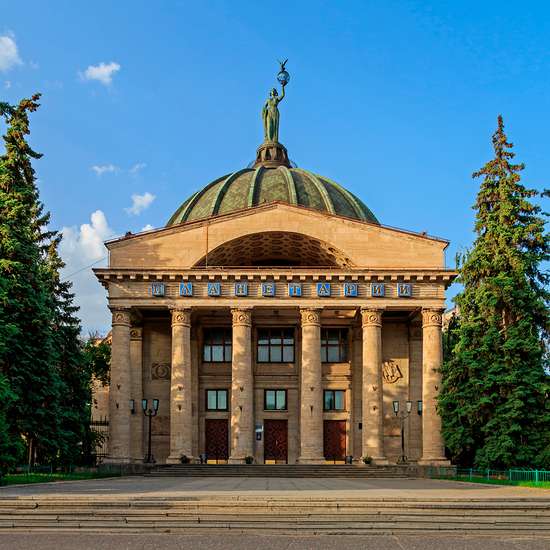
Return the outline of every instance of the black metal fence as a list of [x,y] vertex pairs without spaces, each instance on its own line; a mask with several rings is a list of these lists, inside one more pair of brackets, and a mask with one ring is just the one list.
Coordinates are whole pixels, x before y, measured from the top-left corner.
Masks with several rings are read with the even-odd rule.
[[109,434],[109,422],[105,417],[90,421],[90,426],[91,430],[96,436],[95,453],[96,463],[100,464],[107,455]]

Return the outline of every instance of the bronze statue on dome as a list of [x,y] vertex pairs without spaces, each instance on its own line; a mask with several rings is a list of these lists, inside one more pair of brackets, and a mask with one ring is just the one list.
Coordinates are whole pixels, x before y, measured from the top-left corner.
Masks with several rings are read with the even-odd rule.
[[288,83],[290,76],[285,67],[288,59],[283,62],[279,61],[280,69],[277,78],[282,87],[282,92],[280,97],[275,87],[270,91],[270,96],[266,101],[262,110],[262,117],[264,128],[264,142],[278,142],[279,128],[279,115],[278,104],[285,96],[285,87]]

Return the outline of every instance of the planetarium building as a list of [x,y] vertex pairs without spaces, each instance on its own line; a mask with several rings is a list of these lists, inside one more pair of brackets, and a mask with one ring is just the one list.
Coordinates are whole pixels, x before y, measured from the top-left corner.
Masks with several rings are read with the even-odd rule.
[[440,420],[436,408],[440,380],[442,315],[446,290],[456,273],[445,269],[444,253],[448,241],[382,225],[362,200],[328,177],[293,165],[278,138],[279,120],[278,104],[284,96],[272,91],[263,112],[265,142],[258,148],[254,165],[217,178],[181,203],[164,228],[108,241],[109,267],[94,270],[98,280],[106,287],[112,316],[112,355],[109,394],[109,428],[108,461],[118,463],[143,462],[148,447],[148,419],[142,412],[142,400],[158,400],[156,414],[152,420],[151,449],[157,463],[178,463],[182,460],[239,463],[252,460],[257,463],[326,463],[370,457],[376,465],[406,460],[423,464],[443,464],[445,459]]

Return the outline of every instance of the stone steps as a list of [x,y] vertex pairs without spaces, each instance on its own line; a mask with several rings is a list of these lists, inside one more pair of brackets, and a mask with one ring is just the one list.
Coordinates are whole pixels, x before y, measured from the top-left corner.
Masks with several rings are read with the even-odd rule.
[[405,466],[368,466],[346,465],[262,465],[258,464],[246,465],[216,464],[205,465],[197,464],[174,465],[158,466],[145,476],[158,477],[200,477],[241,477],[314,478],[409,478],[417,475],[417,469]]
[[513,533],[526,532],[550,535],[550,499],[517,499],[513,500],[475,499],[470,500],[448,499],[435,500],[421,499],[373,499],[326,497],[265,497],[240,495],[232,498],[219,494],[212,496],[198,496],[190,498],[171,498],[69,497],[65,498],[45,497],[21,497],[0,499],[0,532],[9,530],[28,531],[151,532],[196,532],[204,530],[260,531],[265,532],[339,533],[452,532],[466,531],[477,534]]

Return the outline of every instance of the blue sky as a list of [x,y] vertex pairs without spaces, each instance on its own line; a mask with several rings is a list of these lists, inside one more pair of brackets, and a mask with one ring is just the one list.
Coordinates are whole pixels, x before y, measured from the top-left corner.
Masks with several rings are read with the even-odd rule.
[[85,329],[106,329],[110,321],[103,291],[85,267],[105,255],[101,240],[130,231],[162,226],[185,197],[220,175],[247,166],[262,138],[260,109],[269,89],[274,85],[278,58],[287,58],[291,78],[281,110],[280,137],[296,164],[334,179],[362,198],[382,223],[449,238],[447,265],[453,268],[455,253],[472,242],[473,204],[477,187],[470,174],[491,158],[491,135],[501,112],[520,161],[526,162],[525,184],[547,188],[550,169],[547,128],[550,112],[550,8],[546,2],[501,2],[341,1],[298,2],[218,1],[49,2],[25,1],[25,15],[15,1],[3,4],[0,25],[0,98],[13,102],[40,90],[43,107],[32,117],[32,145],[45,156],[35,164],[42,198],[51,213],[53,226],[64,229],[66,238],[62,251],[75,284]]

